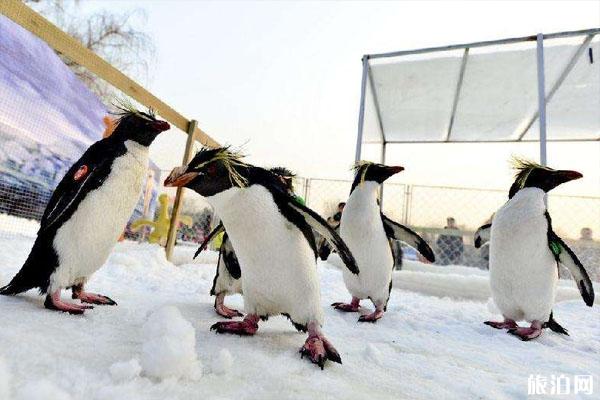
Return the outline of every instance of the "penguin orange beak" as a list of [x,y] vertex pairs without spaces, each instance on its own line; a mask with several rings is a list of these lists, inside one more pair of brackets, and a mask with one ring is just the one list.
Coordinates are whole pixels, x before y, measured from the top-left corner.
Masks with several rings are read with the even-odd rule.
[[389,167],[388,168],[392,175],[400,172],[404,170],[404,167],[400,166],[391,166]]
[[160,132],[159,133],[170,129],[170,125],[169,123],[165,121],[157,120],[152,123],[152,127],[156,132]]
[[200,173],[192,171],[187,173],[187,167],[183,166],[174,168],[164,182],[164,187],[182,187],[184,186],[198,176]]

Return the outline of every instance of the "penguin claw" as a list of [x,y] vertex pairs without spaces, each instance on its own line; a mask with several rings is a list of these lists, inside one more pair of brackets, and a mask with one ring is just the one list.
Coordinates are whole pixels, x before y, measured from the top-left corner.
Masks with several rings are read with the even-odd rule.
[[502,322],[492,321],[485,321],[484,324],[496,329],[517,329],[518,327],[517,323],[513,320],[506,320]]
[[331,304],[335,309],[340,311],[347,312],[357,312],[359,311],[359,307],[352,304],[345,303],[341,302],[336,302]]

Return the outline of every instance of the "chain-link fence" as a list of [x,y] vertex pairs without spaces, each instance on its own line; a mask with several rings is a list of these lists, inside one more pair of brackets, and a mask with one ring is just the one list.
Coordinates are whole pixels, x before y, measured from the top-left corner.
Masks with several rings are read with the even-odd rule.
[[[489,253],[488,245],[478,250],[473,245],[473,234],[478,227],[491,221],[493,214],[507,199],[507,191],[497,190],[410,185],[386,183],[383,190],[383,211],[389,217],[412,228],[424,237],[436,253],[436,263],[444,265],[455,264],[484,268],[488,267]],[[595,280],[600,280],[600,242],[594,239],[594,234],[600,235],[600,197],[569,196],[549,194],[548,199],[549,210],[553,218],[553,229],[570,244]],[[351,181],[316,179],[301,179],[303,192],[297,189],[297,193],[304,193],[307,205],[326,218],[334,216],[338,211],[338,204],[347,200],[351,185]],[[411,249],[405,249],[405,256],[418,257]]]

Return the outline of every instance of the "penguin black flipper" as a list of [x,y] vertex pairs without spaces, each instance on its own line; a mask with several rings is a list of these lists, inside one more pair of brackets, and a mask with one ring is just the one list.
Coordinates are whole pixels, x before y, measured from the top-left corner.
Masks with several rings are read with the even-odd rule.
[[[592,307],[594,300],[594,289],[590,278],[582,264],[572,250],[568,246],[552,229],[551,218],[547,210],[545,214],[548,224],[548,246],[557,262],[563,265],[568,269],[576,283],[582,297],[586,305]],[[568,253],[565,256],[564,252]]]
[[414,248],[430,262],[435,262],[435,256],[433,251],[424,239],[420,237],[417,233],[406,227],[390,219],[381,212],[381,216],[385,232],[388,238],[392,238],[403,242]]
[[[325,238],[333,247],[335,249],[347,268],[354,274],[359,274],[359,269],[357,263],[354,257],[344,241],[341,238],[329,224],[325,220],[312,210],[294,200],[291,196],[288,196],[284,204],[301,215],[309,226]],[[281,203],[277,204],[281,206]]]
[[194,259],[204,250],[205,250],[208,245],[213,239],[216,235],[220,233],[225,231],[225,230],[223,225],[221,221],[207,236],[202,243],[194,255],[193,258]]
[[69,170],[62,179],[53,193],[46,208],[41,220],[39,234],[47,231],[59,221],[63,221],[69,218],[77,208],[77,207],[89,192],[101,186],[104,181],[109,174],[114,159],[111,153],[111,157],[98,157],[98,154],[105,154],[114,150],[119,150],[124,154],[126,150],[124,146],[120,149],[107,149],[106,142],[100,141],[93,144],[73,166]]
[[484,244],[490,240],[491,226],[493,225],[489,224],[485,224],[485,225],[480,226],[477,230],[474,235],[474,246],[475,248],[479,248]]
[[231,277],[237,280],[241,278],[241,269],[236,255],[230,240],[228,238],[227,233],[225,233],[223,239],[221,251],[223,259],[225,266]]

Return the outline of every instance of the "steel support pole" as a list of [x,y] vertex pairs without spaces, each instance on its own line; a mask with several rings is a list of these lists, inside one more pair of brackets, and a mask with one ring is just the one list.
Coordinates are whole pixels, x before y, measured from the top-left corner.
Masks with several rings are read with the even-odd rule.
[[[382,143],[381,158],[380,156],[381,161],[381,165],[386,163],[386,158],[387,144],[385,141]],[[385,182],[383,182],[380,187],[379,199],[380,203],[380,209],[383,210],[384,189],[384,186]]]
[[368,57],[364,56],[362,60],[362,73],[361,88],[360,103],[358,124],[357,141],[356,145],[355,162],[360,161],[361,157],[362,143],[363,133],[364,119],[365,105],[366,89],[368,73],[369,66],[368,63]]
[[540,165],[547,166],[547,142],[546,119],[546,106],[545,83],[544,54],[544,41],[543,34],[539,33],[537,36],[537,69],[538,91],[538,103],[539,125],[540,160]]
[[[184,188],[178,186],[170,219],[170,223],[165,251],[167,260],[171,261],[176,240],[176,236],[178,224],[178,220],[182,201]],[[186,143],[185,151],[183,156],[182,165],[186,165],[191,160],[194,147],[197,125],[197,120],[191,120],[188,126],[188,137]]]

